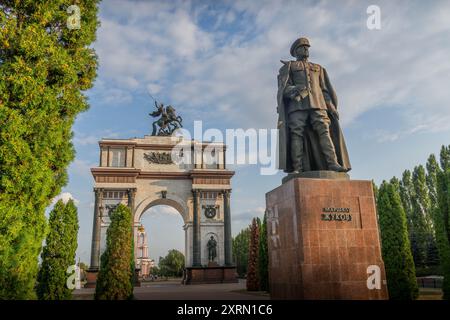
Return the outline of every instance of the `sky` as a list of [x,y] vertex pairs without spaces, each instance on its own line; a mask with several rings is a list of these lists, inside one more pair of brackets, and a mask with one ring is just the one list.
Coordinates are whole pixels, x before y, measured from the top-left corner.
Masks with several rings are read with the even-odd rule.
[[[102,138],[124,138],[141,137],[151,133],[151,120],[148,114],[154,107],[148,92],[162,102],[174,105],[186,129],[192,130],[194,121],[202,119],[204,129],[215,128],[222,130],[239,128],[274,129],[277,121],[276,106],[277,76],[282,60],[290,60],[289,49],[293,41],[302,35],[308,37],[311,43],[310,60],[326,68],[339,99],[338,109],[352,165],[351,179],[373,180],[377,183],[424,163],[431,152],[437,154],[442,144],[450,144],[450,1],[263,1],[125,1],[110,0],[101,2],[99,14],[101,24],[94,47],[99,57],[98,77],[93,88],[84,93],[89,97],[90,109],[78,116],[73,128],[76,158],[69,168],[69,182],[59,197],[76,199],[80,223],[78,257],[89,264],[93,208],[93,179],[89,169],[98,165],[99,153],[98,141]],[[255,216],[263,217],[266,193],[281,184],[282,173],[269,176],[261,175],[259,165],[239,165],[232,168],[236,173],[232,181],[231,211],[233,236],[248,225]],[[182,217],[171,207],[157,206],[148,211],[142,220],[149,234],[150,257],[156,260],[173,248],[184,250],[184,237]],[[380,9],[381,29],[367,29],[368,5],[377,5]]]

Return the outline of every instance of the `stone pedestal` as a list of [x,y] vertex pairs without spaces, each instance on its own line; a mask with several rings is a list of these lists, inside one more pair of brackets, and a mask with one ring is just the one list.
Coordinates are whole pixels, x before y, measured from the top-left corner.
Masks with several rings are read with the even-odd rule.
[[182,283],[186,285],[193,284],[204,284],[227,283],[238,283],[236,267],[232,266],[212,266],[210,267],[187,267],[184,272]]
[[[269,277],[271,297],[275,299],[388,299],[384,266],[382,259],[373,190],[371,181],[362,181],[339,179],[292,178],[265,195],[268,217]],[[374,269],[380,270],[379,277],[371,277],[379,280],[379,289],[375,288],[369,289],[368,280]]]

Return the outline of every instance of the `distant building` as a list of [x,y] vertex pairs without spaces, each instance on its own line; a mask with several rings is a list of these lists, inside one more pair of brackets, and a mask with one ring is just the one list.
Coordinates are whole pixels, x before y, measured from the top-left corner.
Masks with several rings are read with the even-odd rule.
[[144,226],[141,224],[138,228],[137,239],[137,248],[136,267],[140,269],[139,274],[139,278],[147,278],[151,274],[151,270],[155,265],[154,260],[150,259],[148,253],[148,241],[146,232]]

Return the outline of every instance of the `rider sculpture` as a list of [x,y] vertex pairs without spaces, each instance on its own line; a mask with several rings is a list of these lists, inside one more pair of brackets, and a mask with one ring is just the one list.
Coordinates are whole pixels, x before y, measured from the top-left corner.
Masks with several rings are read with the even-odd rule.
[[155,100],[155,106],[157,110],[148,114],[153,117],[161,117],[152,123],[153,130],[152,132],[152,136],[170,136],[177,129],[182,127],[182,118],[176,115],[175,110],[171,105],[165,107],[162,103],[158,104]]

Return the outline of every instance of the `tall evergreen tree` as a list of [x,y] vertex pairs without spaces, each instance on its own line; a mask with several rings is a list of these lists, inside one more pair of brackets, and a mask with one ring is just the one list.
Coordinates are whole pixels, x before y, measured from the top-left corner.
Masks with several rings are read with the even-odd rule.
[[435,246],[434,241],[433,230],[430,212],[430,200],[427,187],[425,170],[423,166],[419,165],[414,168],[412,178],[414,188],[414,192],[412,198],[412,206],[413,210],[412,221],[415,239],[418,247],[417,255],[414,257],[416,266],[424,267],[428,264],[427,253],[429,247]]
[[235,263],[236,263],[237,272],[240,277],[244,277],[247,273],[248,259],[249,246],[250,240],[250,228],[248,227],[242,230],[241,230],[239,234],[233,239],[232,243],[233,249],[232,251]]
[[[27,299],[35,297],[34,289],[38,268],[38,259],[46,229],[45,209],[67,182],[67,167],[74,157],[71,128],[77,114],[88,108],[88,102],[82,92],[90,88],[96,75],[97,63],[94,51],[90,46],[95,39],[96,29],[99,23],[97,19],[97,0],[77,0],[76,4],[80,10],[80,27],[76,29],[77,12],[67,13],[69,3],[64,0],[40,1],[26,0],[0,1],[0,208],[0,299]],[[67,28],[68,18],[72,24],[75,28]]]
[[259,275],[260,291],[269,291],[269,285],[268,262],[269,264],[268,257],[268,245],[267,240],[268,242],[267,233],[267,216],[265,212],[261,225],[260,229],[259,250],[258,261]]
[[123,204],[119,204],[111,215],[111,223],[107,230],[106,249],[101,258],[101,265],[96,284],[95,299],[100,300],[118,300],[131,299],[133,295],[133,273],[130,267],[130,263],[133,253],[133,237],[131,213],[130,209]]
[[437,188],[438,186],[437,177],[440,171],[439,165],[434,154],[431,154],[428,159],[426,165],[427,172],[426,175],[426,182],[428,190],[430,201],[430,216],[432,220],[433,234],[432,233],[433,241],[429,241],[427,256],[427,263],[432,266],[439,265],[440,263],[438,250],[437,245],[436,237],[435,218],[437,210],[439,210],[438,196],[438,192]]
[[442,269],[444,277],[443,288],[443,298],[450,301],[450,146],[448,147],[443,146],[441,150],[440,159],[442,170],[439,170],[437,174],[437,185],[438,205],[438,209],[434,212],[433,217],[436,234],[436,240]]
[[412,222],[413,209],[412,204],[412,199],[414,192],[414,186],[413,186],[411,173],[409,170],[405,170],[402,175],[402,178],[400,182],[399,188],[402,205],[404,209],[406,215],[409,235],[410,239],[412,231],[413,233]]
[[75,264],[75,257],[77,246],[78,220],[77,209],[72,199],[65,204],[60,199],[55,205],[54,209],[50,212],[49,221],[49,232],[46,239],[46,244],[41,255],[42,261],[38,276],[37,294],[39,299],[46,300],[64,300],[71,299],[72,290],[67,287],[68,274],[66,273],[68,267]]
[[378,196],[378,210],[381,235],[382,252],[383,258],[385,264],[388,288],[390,298],[396,300],[407,300],[416,299],[418,295],[418,288],[415,276],[415,268],[410,248],[407,230],[406,217],[400,198],[395,186],[387,182],[383,181],[379,189]]
[[441,147],[440,156],[440,161],[441,167],[444,171],[448,168],[450,168],[450,145],[448,146],[443,146]]
[[260,286],[259,285],[258,259],[259,249],[259,230],[258,223],[256,217],[252,221],[250,242],[249,251],[247,279],[246,285],[248,291],[258,291]]

